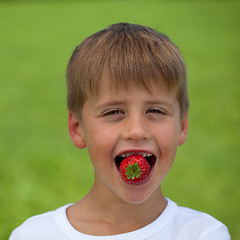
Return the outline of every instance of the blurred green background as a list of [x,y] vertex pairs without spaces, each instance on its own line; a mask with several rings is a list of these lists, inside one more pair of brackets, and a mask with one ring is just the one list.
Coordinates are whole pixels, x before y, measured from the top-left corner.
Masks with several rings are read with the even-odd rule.
[[0,161],[0,239],[7,239],[11,231],[30,216],[55,209],[67,203],[77,201],[87,193],[93,182],[93,170],[85,150],[79,150],[73,146],[68,135],[67,120],[65,76],[66,66],[74,48],[87,36],[116,22],[129,22],[147,25],[168,35],[180,49],[186,62],[188,70],[189,92],[191,106],[189,114],[190,125],[189,134],[186,144],[180,147],[175,164],[163,184],[164,194],[181,205],[209,213],[227,225],[233,239],[240,239],[240,200],[239,179],[240,162],[238,150],[240,141],[239,87],[239,41],[240,5],[239,1],[65,1],[33,1],[17,2],[6,1],[0,3]]

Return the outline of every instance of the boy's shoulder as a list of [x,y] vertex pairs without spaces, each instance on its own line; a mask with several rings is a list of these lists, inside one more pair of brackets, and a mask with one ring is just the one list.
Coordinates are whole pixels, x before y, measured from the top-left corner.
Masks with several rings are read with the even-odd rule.
[[174,205],[174,214],[173,221],[175,220],[179,220],[187,223],[188,221],[192,222],[196,221],[200,222],[202,221],[207,223],[211,223],[217,225],[222,223],[220,222],[210,215],[206,213],[183,206],[179,206],[174,202],[168,199],[168,203],[172,203],[170,204]]
[[[67,207],[71,204],[67,204],[67,205],[61,207],[56,210],[51,211],[47,212],[37,215],[31,217],[24,222],[18,227],[13,231],[9,239],[10,240],[28,240],[32,239],[36,240],[49,239],[57,239],[61,240],[63,239],[59,234],[59,227],[58,216],[64,215],[60,213],[66,212]],[[47,236],[47,238],[44,237]]]
[[[225,239],[230,239],[227,227],[222,223],[210,215],[206,213],[195,210],[185,207],[179,206],[172,201],[168,199],[168,204],[171,205],[171,213],[169,210],[169,216],[168,227],[175,230],[174,232],[179,235],[186,236],[192,236],[192,239],[220,239],[218,240]],[[199,238],[193,238],[197,236]]]

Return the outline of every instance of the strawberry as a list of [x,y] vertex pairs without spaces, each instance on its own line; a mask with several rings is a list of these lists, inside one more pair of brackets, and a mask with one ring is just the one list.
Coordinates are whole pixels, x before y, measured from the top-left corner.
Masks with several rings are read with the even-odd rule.
[[120,167],[120,172],[123,180],[128,183],[133,184],[140,184],[142,183],[144,179],[146,179],[149,174],[150,170],[150,166],[148,162],[142,155],[135,154],[127,157],[121,162]]

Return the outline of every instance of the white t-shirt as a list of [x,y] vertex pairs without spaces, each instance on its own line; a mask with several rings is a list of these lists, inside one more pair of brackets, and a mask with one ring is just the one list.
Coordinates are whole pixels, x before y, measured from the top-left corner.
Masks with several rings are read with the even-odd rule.
[[178,205],[167,198],[168,203],[167,206],[160,216],[153,222],[146,226],[138,230],[122,234],[106,236],[95,236],[84,234],[76,230],[69,222],[66,213],[66,209],[70,204],[64,206],[56,210],[35,216],[31,217],[11,233],[9,240],[230,240],[230,236],[227,227],[220,222],[209,215],[188,208],[176,206]]

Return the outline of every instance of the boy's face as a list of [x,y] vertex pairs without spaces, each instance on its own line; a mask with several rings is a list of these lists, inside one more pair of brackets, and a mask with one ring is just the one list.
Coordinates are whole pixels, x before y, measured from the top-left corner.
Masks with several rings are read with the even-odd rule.
[[[108,81],[108,77],[104,76],[104,80],[101,86],[97,97],[88,99],[85,103],[82,110],[82,118],[79,123],[72,113],[69,114],[69,129],[72,140],[77,147],[82,148],[87,146],[91,160],[95,170],[95,186],[99,187],[98,191],[109,197],[117,198],[129,203],[140,203],[145,201],[160,185],[170,169],[174,161],[178,145],[183,144],[186,138],[188,125],[186,116],[180,120],[180,112],[179,105],[174,92],[170,92],[163,88],[155,86],[150,93],[141,88],[131,88],[127,91],[123,89],[111,90]],[[149,153],[153,154],[156,160],[155,164],[151,169],[150,178],[142,184],[138,185],[132,185],[125,182],[121,178],[119,170],[115,160],[121,153]]]

